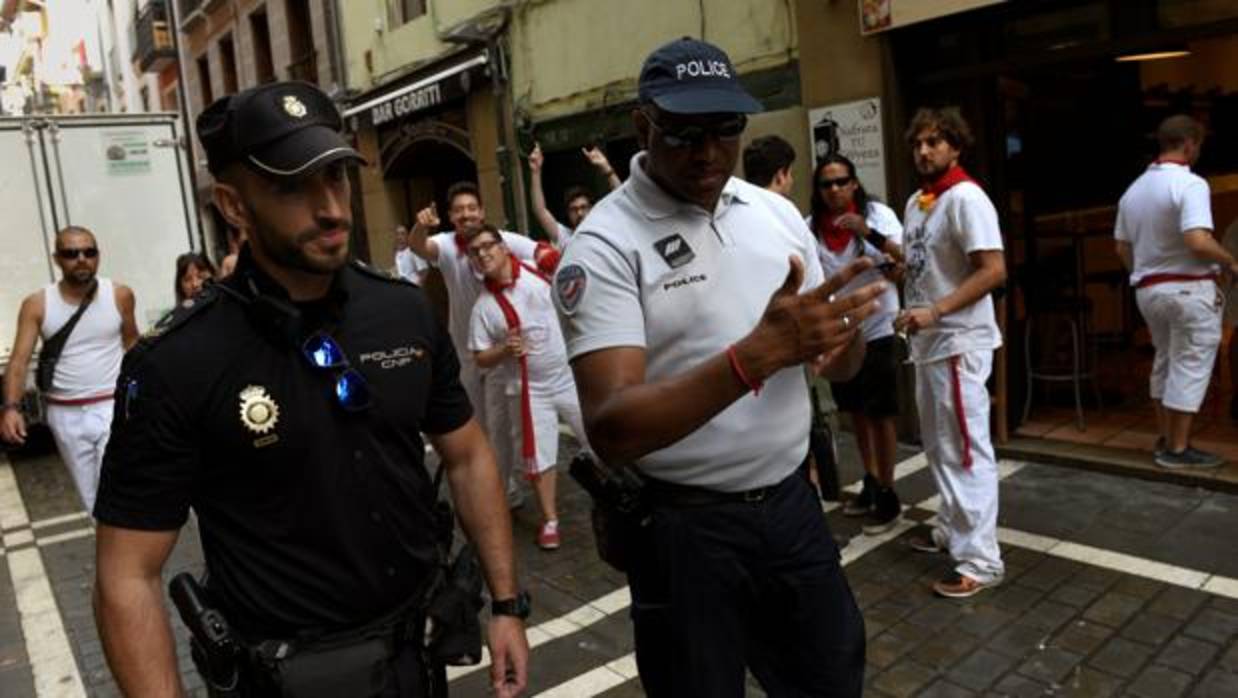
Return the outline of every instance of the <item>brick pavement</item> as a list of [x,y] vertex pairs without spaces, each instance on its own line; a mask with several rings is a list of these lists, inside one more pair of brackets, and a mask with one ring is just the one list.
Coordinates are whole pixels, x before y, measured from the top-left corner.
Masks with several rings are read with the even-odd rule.
[[[949,568],[943,557],[912,553],[899,538],[877,546],[845,568],[867,620],[868,641],[867,696],[1069,695],[1212,696],[1238,695],[1238,599],[1238,587],[1227,597],[1148,578],[1151,562],[1173,567],[1175,579],[1224,581],[1238,576],[1233,532],[1238,530],[1238,497],[1046,466],[1028,466],[1004,481],[1001,525],[1041,549],[1003,545],[1009,572],[1004,586],[962,602],[933,598],[927,585]],[[514,513],[523,581],[537,599],[530,634],[535,641],[531,695],[641,696],[635,674],[622,578],[597,560],[588,537],[587,497],[563,477],[563,550],[545,554],[532,544],[537,519],[532,505]],[[35,539],[87,696],[118,695],[105,666],[90,611],[89,588],[93,573],[93,539],[76,506],[68,478],[54,456],[14,456],[14,470],[33,522]],[[5,555],[0,554],[0,697],[34,696],[34,682]],[[167,571],[199,570],[202,562],[192,526],[182,536]],[[933,493],[930,475],[922,469],[899,481],[905,503],[925,502]],[[486,696],[486,671],[474,671],[453,680],[453,696]],[[179,629],[182,668],[192,695],[204,695],[185,654],[183,630]],[[830,523],[842,535],[857,535],[858,524],[833,511]],[[1077,545],[1097,556],[1095,564],[1061,555],[1079,555]],[[931,507],[907,512],[917,522],[932,517]],[[845,480],[859,476],[854,466],[844,465]],[[848,444],[843,462],[855,463]],[[1179,576],[1180,567],[1199,574]]]

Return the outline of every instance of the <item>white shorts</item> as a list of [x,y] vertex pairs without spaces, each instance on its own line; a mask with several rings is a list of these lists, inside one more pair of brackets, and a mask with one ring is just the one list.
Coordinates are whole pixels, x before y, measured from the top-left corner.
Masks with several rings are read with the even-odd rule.
[[1166,407],[1180,412],[1197,413],[1205,397],[1221,339],[1221,321],[1224,299],[1211,279],[1157,284],[1136,290],[1137,305],[1148,326],[1156,352],[1150,379],[1150,396]]
[[[584,429],[582,415],[575,387],[569,388],[550,395],[534,393],[529,396],[535,435],[536,463],[525,476],[532,477],[556,466],[558,455],[559,433],[558,425],[561,421],[569,426],[584,451],[589,449]],[[511,396],[510,409],[512,417],[512,447],[518,456],[522,453],[523,433],[521,414],[521,396]]]
[[86,511],[92,514],[97,492],[100,471],[104,454],[110,435],[110,426],[113,415],[114,401],[109,399],[85,405],[64,405],[48,404],[46,412],[47,422],[57,446],[61,458],[72,476]]

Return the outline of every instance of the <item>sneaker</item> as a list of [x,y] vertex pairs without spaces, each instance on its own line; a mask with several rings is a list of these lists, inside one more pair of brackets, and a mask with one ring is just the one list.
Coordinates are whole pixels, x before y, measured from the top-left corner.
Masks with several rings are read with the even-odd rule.
[[901,503],[893,488],[877,487],[874,499],[874,507],[866,519],[862,528],[863,532],[867,535],[877,535],[887,532],[897,524],[901,517],[902,508]]
[[843,511],[844,516],[853,517],[866,516],[871,512],[874,506],[875,494],[878,484],[875,478],[869,474],[865,474],[863,481],[863,486],[861,492],[844,506]]
[[1159,457],[1163,453],[1167,451],[1168,447],[1166,439],[1162,436],[1156,440],[1153,451],[1154,458]]
[[1166,450],[1159,453],[1155,456],[1155,461],[1158,466],[1167,469],[1205,468],[1216,468],[1225,463],[1224,459],[1216,455],[1189,446],[1182,451],[1177,453]]
[[983,582],[956,572],[933,584],[933,589],[936,594],[949,598],[967,598],[973,596],[986,589],[998,586],[1001,579],[996,579],[990,582]]
[[918,552],[929,553],[940,553],[945,551],[944,547],[938,542],[935,534],[931,530],[926,534],[918,534],[911,536],[908,540],[909,547]]
[[544,550],[557,550],[560,546],[560,535],[558,531],[558,524],[557,520],[552,520],[544,523],[540,528],[537,537],[537,543],[538,547]]

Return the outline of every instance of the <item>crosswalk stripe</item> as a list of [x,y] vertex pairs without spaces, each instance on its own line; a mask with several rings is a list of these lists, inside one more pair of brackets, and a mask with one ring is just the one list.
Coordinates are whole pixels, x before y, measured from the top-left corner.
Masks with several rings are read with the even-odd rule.
[[[85,691],[46,572],[39,550],[34,546],[12,551],[14,534],[5,534],[5,547],[9,549],[6,555],[27,654],[35,683],[36,694],[42,698],[77,698],[85,696]],[[11,464],[0,456],[0,528],[25,527],[29,519]],[[28,529],[15,532],[32,535]]]

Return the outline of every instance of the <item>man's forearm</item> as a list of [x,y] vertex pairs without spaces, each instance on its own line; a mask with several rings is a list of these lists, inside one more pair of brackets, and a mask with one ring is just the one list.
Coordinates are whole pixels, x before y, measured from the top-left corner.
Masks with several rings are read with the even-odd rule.
[[[599,406],[595,414],[586,415],[586,427],[591,444],[604,461],[620,464],[627,464],[651,452],[675,443],[695,431],[748,392],[748,387],[738,380],[725,354],[719,354],[684,373],[660,381],[630,386],[616,392]],[[588,361],[588,354],[579,361]]]
[[1225,248],[1212,237],[1211,233],[1207,233],[1197,238],[1196,244],[1192,249],[1193,254],[1206,261],[1214,262],[1222,265],[1228,269],[1234,265],[1235,259]]
[[497,345],[488,349],[474,352],[475,361],[479,367],[488,369],[496,366],[503,362],[507,355],[506,345]]
[[999,267],[982,267],[977,269],[952,293],[938,301],[935,306],[939,314],[943,316],[971,306],[998,287],[1003,283],[1006,277],[1004,266]]
[[122,694],[130,698],[161,698],[184,695],[176,663],[175,647],[161,593],[161,579],[157,576],[152,579],[131,579],[97,583],[94,598],[96,621],[109,666]]
[[11,404],[20,402],[25,392],[25,384],[28,367],[28,360],[24,359],[11,358],[6,370],[3,383],[3,404]]
[[462,528],[476,549],[493,599],[513,598],[518,591],[514,564],[511,525],[503,486],[500,482],[492,451],[487,444],[485,448],[477,448],[468,461],[446,464],[447,476]]

